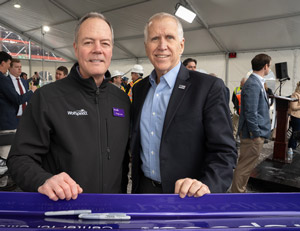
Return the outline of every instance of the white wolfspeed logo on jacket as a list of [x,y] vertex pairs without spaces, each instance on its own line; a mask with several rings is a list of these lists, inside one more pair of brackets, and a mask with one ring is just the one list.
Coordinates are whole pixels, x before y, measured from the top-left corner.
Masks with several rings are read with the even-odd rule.
[[73,111],[67,111],[67,114],[70,115],[80,116],[84,116],[88,115],[87,111],[86,111],[83,109],[79,110]]

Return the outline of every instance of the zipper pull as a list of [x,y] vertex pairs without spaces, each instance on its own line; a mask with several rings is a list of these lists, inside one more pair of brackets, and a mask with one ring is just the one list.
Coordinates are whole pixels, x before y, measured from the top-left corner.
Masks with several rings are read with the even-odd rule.
[[111,148],[107,147],[107,159],[110,160],[110,149]]
[[98,87],[96,91],[95,104],[98,104],[99,100],[100,99],[98,99],[100,94],[100,90]]

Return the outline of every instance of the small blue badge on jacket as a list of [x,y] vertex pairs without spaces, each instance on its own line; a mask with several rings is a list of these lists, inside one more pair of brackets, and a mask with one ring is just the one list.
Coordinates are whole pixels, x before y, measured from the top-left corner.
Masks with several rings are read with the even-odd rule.
[[125,114],[124,109],[114,108],[113,106],[113,116],[118,117],[125,117]]

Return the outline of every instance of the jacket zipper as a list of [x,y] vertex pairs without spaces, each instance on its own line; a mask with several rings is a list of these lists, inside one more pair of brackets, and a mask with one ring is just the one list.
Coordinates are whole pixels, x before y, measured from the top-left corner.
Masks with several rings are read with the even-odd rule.
[[101,152],[101,124],[100,119],[99,104],[99,100],[100,90],[101,89],[97,88],[96,93],[95,103],[97,108],[97,114],[98,132],[98,148],[100,155],[99,159],[100,161],[100,167],[99,171],[102,171],[102,173],[100,173],[101,181],[100,179],[101,184],[99,184],[100,190],[99,192],[102,192],[103,190],[103,164]]
[[105,119],[106,123],[106,134],[107,140],[106,138],[107,142],[107,146],[106,148],[107,154],[107,159],[110,160],[110,150],[109,145],[108,134],[109,136],[108,131],[108,123],[107,118]]

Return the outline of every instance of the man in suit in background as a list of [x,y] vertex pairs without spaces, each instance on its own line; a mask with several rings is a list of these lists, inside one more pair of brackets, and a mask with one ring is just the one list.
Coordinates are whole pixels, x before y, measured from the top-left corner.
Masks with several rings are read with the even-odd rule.
[[[10,64],[9,71],[9,76],[12,83],[14,87],[16,92],[20,95],[26,95],[26,94],[30,97],[27,97],[26,102],[23,103],[17,106],[19,107],[18,109],[16,118],[17,122],[17,124],[24,111],[28,101],[29,101],[33,92],[29,90],[29,85],[28,81],[27,81],[20,77],[20,76],[22,72],[22,65],[20,60],[18,59],[13,58]],[[34,91],[36,88],[37,87],[34,87]]]
[[132,167],[133,193],[178,193],[180,197],[191,196],[197,197],[212,192],[226,192],[231,183],[237,156],[235,142],[233,138],[229,108],[224,93],[225,86],[222,80],[205,74],[186,69],[180,62],[180,57],[184,49],[184,42],[182,26],[178,18],[166,13],[160,13],[151,17],[145,27],[145,47],[147,55],[154,67],[152,73],[133,87],[133,126],[131,147],[132,155]]
[[[36,87],[33,87],[32,90],[24,92],[24,94],[19,94],[16,90],[12,81],[12,77],[8,76],[4,76],[7,71],[9,67],[13,74],[19,75],[14,72],[13,68],[12,63],[16,64],[10,55],[3,51],[1,51],[0,54],[0,109],[1,107],[0,114],[0,131],[9,130],[15,130],[17,127],[17,115],[20,105],[24,104],[29,101],[33,93],[36,89]],[[22,82],[27,88],[24,88],[24,90],[28,90],[28,84],[24,79]]]
[[240,148],[240,153],[237,166],[234,172],[234,176],[232,185],[231,192],[236,193],[241,193],[246,192],[246,187],[251,173],[258,159],[264,143],[264,140],[270,136],[270,128],[269,105],[267,96],[265,91],[264,84],[265,81],[264,76],[268,74],[270,70],[271,57],[265,54],[258,54],[251,61],[253,72],[244,84],[241,94],[241,108],[239,122],[238,132],[241,141]]

